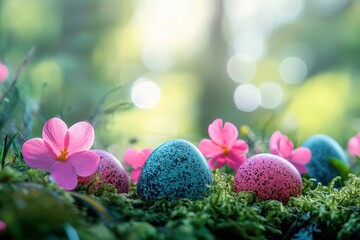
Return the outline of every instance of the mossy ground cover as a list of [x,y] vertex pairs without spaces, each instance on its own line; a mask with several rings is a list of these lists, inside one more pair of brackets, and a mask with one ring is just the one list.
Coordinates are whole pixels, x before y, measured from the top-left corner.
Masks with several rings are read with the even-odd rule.
[[136,186],[132,185],[128,194],[117,194],[113,187],[105,184],[94,184],[79,186],[75,192],[68,192],[60,188],[50,180],[48,174],[39,170],[29,169],[15,153],[15,157],[9,157],[0,171],[0,219],[7,223],[7,229],[0,233],[0,239],[165,239],[360,239],[360,177],[350,173],[348,180],[342,183],[342,187],[337,189],[333,187],[335,181],[341,181],[340,177],[334,179],[330,186],[313,185],[313,180],[304,178],[304,187],[302,196],[291,198],[287,206],[275,200],[262,201],[251,192],[234,193],[233,188],[233,172],[226,173],[222,170],[213,171],[214,184],[211,188],[208,195],[203,198],[191,200],[185,199],[174,201],[163,200],[155,202],[141,201],[136,192]]

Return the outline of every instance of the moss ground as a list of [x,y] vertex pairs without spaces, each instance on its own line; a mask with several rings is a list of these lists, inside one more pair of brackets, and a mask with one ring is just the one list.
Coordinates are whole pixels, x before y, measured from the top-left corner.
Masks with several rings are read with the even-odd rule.
[[112,186],[101,184],[101,188],[95,188],[95,184],[88,186],[81,186],[74,192],[67,192],[59,188],[49,180],[48,175],[42,171],[28,169],[22,162],[7,164],[0,172],[0,219],[8,223],[8,228],[0,234],[0,239],[79,239],[132,239],[360,239],[360,178],[351,174],[346,182],[342,183],[342,187],[337,189],[333,187],[335,181],[341,181],[340,177],[334,179],[329,186],[313,185],[313,180],[304,178],[304,187],[302,196],[291,198],[287,206],[275,200],[262,201],[251,192],[234,193],[233,188],[233,174],[229,174],[219,171],[213,173],[215,183],[208,195],[200,199],[184,199],[170,202],[165,200],[154,202],[145,202],[138,198],[136,191],[136,186],[132,185],[128,194],[117,194]]

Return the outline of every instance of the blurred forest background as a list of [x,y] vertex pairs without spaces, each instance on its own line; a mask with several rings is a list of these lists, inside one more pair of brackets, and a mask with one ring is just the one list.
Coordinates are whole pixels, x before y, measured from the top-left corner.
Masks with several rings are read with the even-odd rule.
[[130,146],[141,147],[155,147],[167,139],[183,138],[196,143],[202,138],[207,136],[207,127],[217,116],[240,126],[246,124],[256,133],[268,136],[276,129],[294,137],[299,144],[306,138],[317,133],[325,133],[335,138],[344,146],[349,138],[360,130],[360,1],[342,0],[196,0],[140,0],[136,1],[94,0],[58,1],[36,0],[1,0],[0,5],[0,61],[9,67],[10,78],[0,86],[0,91],[4,92],[11,83],[17,69],[30,49],[35,46],[35,52],[21,74],[16,85],[19,95],[9,96],[1,105],[2,133],[11,132],[15,127],[21,130],[26,138],[33,136],[41,136],[41,129],[46,120],[55,116],[61,117],[70,125],[78,121],[87,120],[95,124],[97,145],[122,149]]

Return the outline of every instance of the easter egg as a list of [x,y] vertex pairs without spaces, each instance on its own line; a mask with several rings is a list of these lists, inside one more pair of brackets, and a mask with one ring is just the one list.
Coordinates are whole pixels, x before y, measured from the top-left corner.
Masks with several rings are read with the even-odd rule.
[[290,197],[301,194],[302,188],[302,179],[300,174],[296,168],[288,161],[278,156],[270,154],[258,154],[251,157],[244,163],[240,166],[236,173],[234,180],[234,186],[235,192],[248,191],[252,191],[260,198],[266,200],[271,199],[281,201],[286,204]]
[[100,178],[105,183],[110,184],[116,187],[118,193],[127,193],[129,190],[129,181],[128,176],[125,169],[118,159],[114,156],[106,151],[100,150],[93,150],[93,152],[97,154],[100,158],[100,163],[97,171],[92,175],[88,177],[78,177],[78,182],[88,184],[93,181],[96,176]]
[[204,157],[198,149],[190,142],[183,140],[172,140],[164,143],[154,150],[152,154],[148,158],[145,163],[140,176],[137,187],[137,192],[142,199],[149,200],[157,200],[165,198],[171,200],[185,198],[197,198],[205,195],[208,190],[208,186],[213,184],[212,175],[209,167]]
[[318,134],[311,137],[301,145],[310,149],[312,153],[312,157],[310,162],[306,166],[308,170],[309,175],[314,178],[319,182],[326,185],[330,183],[333,178],[340,175],[337,169],[330,164],[329,160],[331,158],[339,160],[344,163],[348,165],[348,160],[343,150],[339,144],[333,139],[328,136],[322,134]]

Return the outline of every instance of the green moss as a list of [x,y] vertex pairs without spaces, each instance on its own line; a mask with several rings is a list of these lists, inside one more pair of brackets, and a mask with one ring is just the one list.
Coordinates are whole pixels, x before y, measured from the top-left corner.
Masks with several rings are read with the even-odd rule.
[[80,235],[80,239],[226,239],[358,239],[360,228],[360,178],[350,173],[349,180],[339,189],[333,188],[333,183],[339,179],[335,178],[330,186],[313,185],[314,179],[303,179],[304,183],[303,195],[291,199],[287,205],[274,200],[263,201],[259,199],[251,192],[234,193],[233,188],[233,175],[215,171],[213,175],[215,183],[208,195],[199,199],[183,199],[169,202],[165,200],[154,202],[140,200],[136,192],[136,186],[132,185],[128,194],[116,194],[113,187],[102,183],[89,186],[80,186],[75,194],[64,191],[49,180],[47,173],[37,170],[31,170],[21,167],[21,160],[16,163],[8,164],[0,173],[0,219],[8,223],[8,228],[5,232],[0,233],[0,237],[16,239],[42,239],[51,237],[57,239],[66,239],[72,234]]
[[44,236],[54,234],[60,236],[65,236],[64,228],[66,224],[77,224],[77,216],[80,214],[75,205],[60,193],[49,190],[45,190],[41,185],[30,183],[13,183],[9,184],[0,184],[0,207],[1,219],[8,224],[8,228],[4,233],[4,238],[9,237],[16,239],[37,239]]

